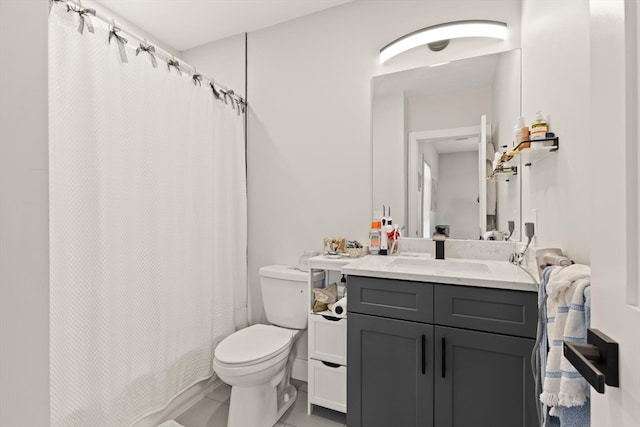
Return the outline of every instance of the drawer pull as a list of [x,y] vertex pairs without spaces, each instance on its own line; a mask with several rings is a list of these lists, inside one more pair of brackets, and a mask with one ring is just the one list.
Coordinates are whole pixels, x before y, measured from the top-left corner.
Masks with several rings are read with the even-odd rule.
[[443,336],[441,344],[442,346],[441,352],[442,358],[442,370],[441,374],[442,378],[445,378],[446,376],[446,340]]
[[342,319],[340,318],[326,315],[323,315],[321,316],[327,320],[332,321],[338,321]]
[[426,372],[426,337],[423,333],[421,340],[422,347],[421,360],[421,369],[423,376]]
[[324,364],[324,365],[333,368],[337,368],[341,366],[340,364],[330,362],[322,361],[320,362]]

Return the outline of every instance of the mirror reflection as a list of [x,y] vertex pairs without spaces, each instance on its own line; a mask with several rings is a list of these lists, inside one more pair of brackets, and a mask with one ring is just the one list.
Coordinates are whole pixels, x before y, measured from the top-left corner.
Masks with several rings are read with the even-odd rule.
[[396,200],[405,209],[401,214],[407,226],[406,237],[431,237],[437,232],[458,239],[505,240],[509,235],[509,222],[513,222],[515,230],[509,240],[519,240],[521,195],[520,178],[518,174],[500,175],[490,179],[495,156],[513,147],[513,128],[520,114],[521,99],[520,49],[489,55],[465,59],[437,66],[431,66],[373,77],[372,127],[373,159],[373,205]]

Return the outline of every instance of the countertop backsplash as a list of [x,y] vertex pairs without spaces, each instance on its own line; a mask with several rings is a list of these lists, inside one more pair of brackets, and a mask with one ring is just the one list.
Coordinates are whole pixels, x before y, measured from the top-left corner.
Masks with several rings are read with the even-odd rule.
[[[511,254],[519,250],[522,242],[498,241],[470,240],[445,239],[445,258],[458,258],[508,261]],[[433,240],[426,238],[408,238],[402,237],[399,242],[399,253],[435,253],[435,244]]]

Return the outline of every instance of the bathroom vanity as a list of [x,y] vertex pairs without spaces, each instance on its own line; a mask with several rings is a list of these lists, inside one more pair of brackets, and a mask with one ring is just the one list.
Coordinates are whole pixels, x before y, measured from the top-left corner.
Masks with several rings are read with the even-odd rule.
[[515,267],[503,261],[486,261],[478,262],[457,260],[440,262],[427,259],[368,257],[345,266],[341,272],[348,273],[349,313],[347,355],[349,361],[347,403],[347,423],[350,427],[367,426],[453,426],[532,427],[537,425],[536,402],[531,364],[531,354],[535,340],[537,317],[537,293],[531,279]]

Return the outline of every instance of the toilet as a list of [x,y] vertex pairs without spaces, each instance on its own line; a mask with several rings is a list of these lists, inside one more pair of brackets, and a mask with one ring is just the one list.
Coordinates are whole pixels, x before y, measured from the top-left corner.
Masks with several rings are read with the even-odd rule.
[[[221,380],[232,386],[228,422],[227,427],[272,427],[297,398],[297,391],[290,383],[290,375],[295,355],[292,351],[294,344],[307,326],[310,307],[309,284],[309,274],[290,266],[274,265],[260,268],[259,273],[265,312],[270,325],[256,324],[240,330],[225,338],[217,347],[214,353],[213,369]],[[324,276],[321,271],[312,275],[313,287],[320,286]]]

